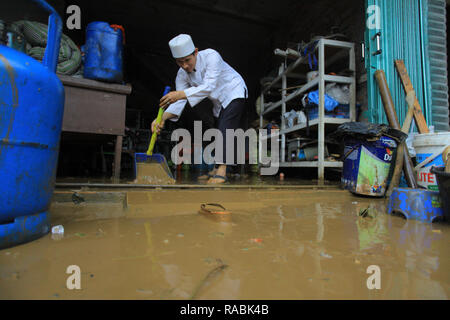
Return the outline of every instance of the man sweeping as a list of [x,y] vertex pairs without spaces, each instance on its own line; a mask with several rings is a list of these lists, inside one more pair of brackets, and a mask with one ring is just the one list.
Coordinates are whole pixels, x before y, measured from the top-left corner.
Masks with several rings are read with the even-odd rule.
[[209,98],[213,104],[213,114],[217,121],[217,128],[222,133],[224,146],[222,159],[216,159],[216,167],[210,174],[209,184],[220,184],[227,181],[226,148],[226,129],[243,129],[246,109],[247,87],[241,75],[225,62],[217,51],[210,49],[200,51],[195,47],[191,37],[185,34],[180,34],[168,43],[176,63],[180,67],[176,79],[176,90],[169,93],[160,99],[160,107],[166,108],[161,122],[158,126],[155,119],[152,124],[152,133],[156,130],[159,134],[163,127],[166,120],[177,121],[188,102],[191,107],[195,106],[205,98]]

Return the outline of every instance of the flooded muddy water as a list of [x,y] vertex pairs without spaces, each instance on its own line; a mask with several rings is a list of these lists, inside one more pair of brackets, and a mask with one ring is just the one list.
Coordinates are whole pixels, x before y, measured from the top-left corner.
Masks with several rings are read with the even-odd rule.
[[[65,231],[64,238],[58,239],[50,234],[36,241],[0,251],[0,299],[349,299],[448,299],[450,292],[450,231],[447,224],[432,225],[387,215],[384,199],[358,198],[343,190],[273,190],[269,191],[167,190],[163,189],[150,191],[128,191],[124,201],[112,202],[52,203],[52,225],[63,224]],[[216,222],[197,213],[202,203],[219,203],[232,212],[231,222]],[[66,271],[70,265],[79,266],[81,273],[80,290],[69,290],[65,284],[70,276]],[[372,273],[367,273],[369,266],[378,266],[380,273],[380,289],[369,290],[367,282]],[[366,209],[370,213],[361,218],[358,213]]]

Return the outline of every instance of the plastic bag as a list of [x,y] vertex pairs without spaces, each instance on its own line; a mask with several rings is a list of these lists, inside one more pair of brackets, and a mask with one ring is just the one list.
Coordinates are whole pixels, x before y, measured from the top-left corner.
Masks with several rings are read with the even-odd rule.
[[350,90],[348,85],[341,85],[334,83],[330,83],[326,85],[326,91],[325,89],[326,94],[339,103],[339,104],[346,105],[350,104]]
[[283,116],[287,121],[287,125],[286,123],[287,128],[290,128],[294,126],[294,122],[298,117],[297,112],[294,110],[289,111],[291,112],[286,112]]
[[[335,100],[326,94],[325,95],[325,104],[324,106],[326,111],[331,111],[339,105],[339,103]],[[309,103],[313,103],[314,104],[319,105],[319,93],[317,89],[316,91],[309,92],[308,97]]]
[[302,111],[298,111],[297,114],[297,123],[300,124],[306,124],[307,122],[307,118],[304,112]]
[[413,142],[415,138],[418,133],[410,133],[407,139],[406,138],[406,143],[408,148],[409,154],[411,157],[415,157],[416,156],[416,152],[414,147],[413,146]]
[[340,139],[347,137],[353,137],[361,140],[364,139],[378,138],[384,135],[393,139],[400,143],[405,141],[408,135],[399,130],[393,129],[388,126],[384,124],[375,124],[364,122],[351,122],[340,125],[335,132],[331,135],[333,138]]

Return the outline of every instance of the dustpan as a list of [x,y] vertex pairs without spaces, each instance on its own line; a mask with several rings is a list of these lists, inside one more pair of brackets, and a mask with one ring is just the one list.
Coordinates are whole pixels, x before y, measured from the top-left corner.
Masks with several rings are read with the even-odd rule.
[[[137,168],[137,164],[142,162],[149,163],[157,163],[161,165],[161,166],[171,179],[174,179],[172,174],[170,170],[164,155],[160,154],[153,154],[153,149],[156,141],[157,135],[156,131],[152,135],[151,139],[147,153],[135,153],[135,174],[136,178],[138,177]],[[160,108],[159,109],[157,120],[158,125],[161,121],[164,111],[164,109]],[[164,91],[163,96],[170,92],[170,86],[166,86]]]
[[138,177],[137,170],[137,163],[143,163],[141,162],[150,163],[159,163],[164,170],[168,175],[170,178],[174,179],[173,175],[164,156],[165,155],[159,154],[147,155],[147,153],[135,153],[135,175],[136,179]]

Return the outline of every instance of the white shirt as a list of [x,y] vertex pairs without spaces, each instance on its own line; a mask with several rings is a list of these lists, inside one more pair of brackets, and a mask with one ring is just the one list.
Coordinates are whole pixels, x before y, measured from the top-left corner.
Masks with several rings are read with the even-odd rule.
[[219,117],[221,108],[226,108],[234,99],[241,98],[247,98],[247,88],[242,76],[224,61],[218,52],[212,49],[207,49],[198,52],[195,71],[188,73],[184,70],[180,68],[177,74],[176,81],[176,90],[185,92],[187,99],[179,100],[168,107],[165,111],[178,116],[169,120],[177,121],[188,101],[192,108],[207,97],[213,102],[213,113],[215,117]]

